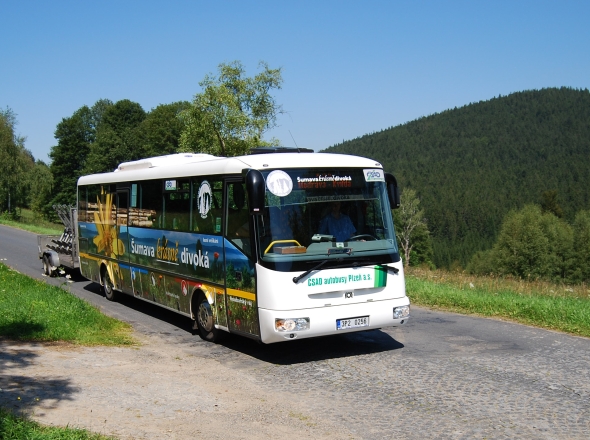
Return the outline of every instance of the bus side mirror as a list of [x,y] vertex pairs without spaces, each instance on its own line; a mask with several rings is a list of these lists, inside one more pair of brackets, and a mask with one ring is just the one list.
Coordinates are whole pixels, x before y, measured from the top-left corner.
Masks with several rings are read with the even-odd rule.
[[254,169],[250,169],[246,171],[245,180],[248,197],[250,214],[255,215],[262,215],[263,213],[265,201],[265,183],[263,175],[260,171]]
[[389,173],[385,173],[385,179],[387,187],[388,196],[390,203],[392,209],[398,209],[400,206],[400,198],[399,189],[397,185],[397,181],[393,175]]

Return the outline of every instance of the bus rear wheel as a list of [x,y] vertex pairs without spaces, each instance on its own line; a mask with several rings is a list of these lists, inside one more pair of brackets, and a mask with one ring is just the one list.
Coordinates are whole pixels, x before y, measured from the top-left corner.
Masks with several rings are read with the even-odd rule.
[[201,294],[199,297],[195,319],[195,324],[199,331],[200,337],[206,341],[215,342],[219,339],[219,331],[215,328],[213,312],[211,306],[205,296]]
[[114,285],[111,279],[107,269],[103,265],[102,274],[103,289],[106,297],[110,301],[115,301],[117,298],[117,293],[114,289]]

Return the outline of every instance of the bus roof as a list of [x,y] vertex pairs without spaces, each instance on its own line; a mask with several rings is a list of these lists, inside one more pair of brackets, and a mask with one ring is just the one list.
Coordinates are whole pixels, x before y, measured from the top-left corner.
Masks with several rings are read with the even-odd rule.
[[80,177],[77,185],[108,183],[156,179],[172,177],[177,178],[205,175],[222,175],[241,174],[242,170],[249,168],[263,170],[297,168],[353,167],[358,168],[382,168],[381,164],[374,160],[350,155],[327,153],[277,153],[259,154],[231,157],[219,157],[206,154],[180,153],[165,156],[161,156],[123,163],[113,172],[89,175]]

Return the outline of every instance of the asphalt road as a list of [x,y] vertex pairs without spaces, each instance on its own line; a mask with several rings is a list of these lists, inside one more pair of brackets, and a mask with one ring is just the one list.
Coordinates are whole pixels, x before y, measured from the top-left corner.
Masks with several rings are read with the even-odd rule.
[[206,343],[190,333],[190,320],[133,298],[124,298],[118,303],[107,302],[96,285],[83,280],[74,274],[73,281],[43,277],[34,234],[0,226],[0,261],[26,274],[66,288],[99,307],[107,314],[131,323],[138,332],[157,336],[179,346],[192,355],[215,359],[232,368],[244,371],[261,388],[284,395],[286,402],[302,403],[318,417],[334,421],[362,439],[486,438],[503,439],[590,439],[590,340],[506,322],[439,312],[413,307],[410,322],[404,327],[262,346],[248,339],[230,336],[221,344]]

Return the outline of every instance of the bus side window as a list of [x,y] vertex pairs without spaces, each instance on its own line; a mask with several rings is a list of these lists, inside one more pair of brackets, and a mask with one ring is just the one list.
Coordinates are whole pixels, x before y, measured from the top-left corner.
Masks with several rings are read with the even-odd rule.
[[164,195],[164,207],[165,229],[183,231],[189,231],[190,203],[189,193],[173,192]]
[[143,181],[139,183],[139,193],[137,197],[136,207],[130,210],[129,226],[148,228],[161,228],[161,224],[158,219],[161,219],[162,211],[162,202],[161,185],[158,179],[153,181]]
[[250,255],[251,253],[249,221],[248,207],[246,206],[245,185],[241,183],[232,183],[227,186],[228,190],[227,196],[228,200],[227,231],[227,237],[233,241],[245,254]]

